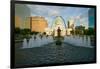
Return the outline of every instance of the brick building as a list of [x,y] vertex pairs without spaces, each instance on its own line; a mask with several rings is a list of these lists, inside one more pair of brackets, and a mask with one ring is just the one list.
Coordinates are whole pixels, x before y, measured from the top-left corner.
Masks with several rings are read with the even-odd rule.
[[44,19],[46,18],[39,16],[33,16],[35,17],[30,17],[30,27],[32,32],[45,32],[45,28],[49,27],[48,26],[47,20]]

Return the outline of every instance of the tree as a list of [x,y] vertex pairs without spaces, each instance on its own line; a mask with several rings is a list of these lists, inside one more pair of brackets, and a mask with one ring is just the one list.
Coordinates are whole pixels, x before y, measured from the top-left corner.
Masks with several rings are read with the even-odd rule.
[[20,34],[20,28],[15,28],[15,32],[16,34]]

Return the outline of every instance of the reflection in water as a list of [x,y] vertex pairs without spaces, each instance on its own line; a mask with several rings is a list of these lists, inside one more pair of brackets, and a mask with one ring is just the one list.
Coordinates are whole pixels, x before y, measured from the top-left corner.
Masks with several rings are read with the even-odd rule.
[[63,37],[56,37],[55,41],[56,40],[55,42],[56,46],[56,55],[55,53],[56,57],[56,60],[59,62],[64,62],[64,55],[63,44],[62,46],[63,42],[63,39],[64,41]]
[[58,46],[62,45],[62,42],[59,37],[56,41],[56,45],[58,45]]

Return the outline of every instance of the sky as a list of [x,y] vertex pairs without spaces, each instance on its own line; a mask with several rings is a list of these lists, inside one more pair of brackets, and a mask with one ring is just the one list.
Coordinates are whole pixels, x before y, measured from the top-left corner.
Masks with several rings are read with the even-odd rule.
[[[41,16],[45,17],[45,18],[47,21],[50,28],[52,24],[56,17],[57,16],[61,16],[64,20],[67,26],[67,24],[68,20],[73,19],[75,23],[75,26],[84,25],[86,27],[88,27],[88,22],[89,24],[88,17],[88,12],[90,8],[79,7],[75,7],[63,6],[53,6],[45,5],[47,6],[43,5],[35,5],[31,4],[33,5],[29,4],[25,4],[30,10],[30,16]],[[23,4],[19,4],[20,6]]]
[[83,25],[88,26],[88,12],[89,8],[76,7],[62,6],[52,6],[38,5],[26,5],[30,8],[31,12],[31,16],[41,16],[45,17],[46,21],[47,20],[49,27],[51,26],[56,16],[62,16],[67,26],[67,24],[68,20],[73,19],[75,21],[75,25],[77,26],[82,24]]

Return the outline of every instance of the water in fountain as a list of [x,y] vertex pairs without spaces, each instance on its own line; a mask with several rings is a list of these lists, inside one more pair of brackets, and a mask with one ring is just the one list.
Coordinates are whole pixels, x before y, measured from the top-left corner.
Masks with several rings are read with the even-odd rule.
[[30,38],[28,43],[28,47],[26,48],[31,48],[32,46],[32,38]]
[[90,41],[90,37],[88,35],[88,39],[87,43],[88,41],[88,46],[91,46]]
[[27,48],[28,46],[26,38],[24,40],[23,38],[23,43],[21,44],[23,44],[22,48]]
[[[49,37],[43,36],[42,39],[38,36],[40,35],[34,36],[36,35],[32,35],[32,39],[31,37],[27,43],[27,40],[25,38],[23,41],[23,48],[30,48],[43,46],[50,43],[54,42],[52,36],[47,36]],[[37,39],[34,38],[35,36],[36,38]]]
[[38,46],[37,45],[37,40],[33,38],[35,37],[32,37],[32,41],[31,48],[34,47]]
[[50,43],[54,42],[52,36],[49,36],[49,43]]
[[43,46],[44,45],[48,44],[48,40],[46,36],[44,36],[42,42]]
[[41,39],[38,35],[37,38],[35,42],[36,46],[39,47],[41,46]]
[[80,46],[92,48],[92,46],[90,44],[90,37],[88,36],[84,36],[78,37],[80,36],[75,36],[74,38],[71,36],[65,36],[64,42],[72,44],[76,46]]
[[36,39],[33,38],[36,36],[33,35],[31,39],[30,37],[28,44],[28,48],[31,48],[40,46],[40,39],[37,35]]

